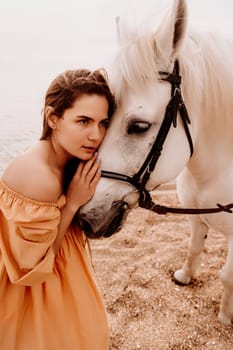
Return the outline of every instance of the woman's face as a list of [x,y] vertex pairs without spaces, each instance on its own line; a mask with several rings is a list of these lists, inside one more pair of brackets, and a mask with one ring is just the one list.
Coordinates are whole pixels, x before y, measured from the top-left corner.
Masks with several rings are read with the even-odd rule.
[[93,154],[98,148],[103,139],[109,122],[108,111],[109,106],[106,97],[94,94],[91,95],[85,94],[76,99],[72,107],[66,110],[61,118],[57,118],[56,123],[56,127],[53,131],[53,135],[57,146],[61,148],[68,159],[71,158],[76,157],[82,160],[87,160],[91,158]]

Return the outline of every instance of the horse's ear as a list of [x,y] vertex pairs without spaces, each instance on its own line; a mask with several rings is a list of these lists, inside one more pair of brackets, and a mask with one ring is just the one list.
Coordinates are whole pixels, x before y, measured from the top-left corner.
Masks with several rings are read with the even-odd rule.
[[171,60],[175,57],[181,46],[183,42],[184,37],[186,33],[187,21],[187,6],[185,0],[174,0],[172,11],[170,15],[170,20],[166,19],[162,23],[155,35],[156,43],[160,48],[160,52],[161,51],[166,55],[169,60]]
[[117,31],[117,37],[118,43],[120,46],[127,42],[129,42],[131,41],[134,34],[130,29],[126,22],[120,19],[120,16],[117,16],[115,19]]
[[125,23],[124,23],[120,20],[120,16],[118,16],[115,18],[117,31],[117,36],[118,44],[121,45],[126,41],[129,34],[127,29]]
[[121,35],[120,24],[120,18],[118,15],[115,19],[116,24],[117,32],[118,43],[120,43],[121,39]]

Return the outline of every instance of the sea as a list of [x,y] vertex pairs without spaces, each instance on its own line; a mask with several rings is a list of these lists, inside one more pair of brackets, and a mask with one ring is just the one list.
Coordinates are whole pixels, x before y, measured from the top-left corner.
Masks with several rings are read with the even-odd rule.
[[33,116],[31,113],[18,115],[10,114],[0,114],[0,176],[4,170],[11,161],[18,155],[24,152],[27,148],[31,146],[39,139],[41,131],[42,119],[41,113],[35,113]]

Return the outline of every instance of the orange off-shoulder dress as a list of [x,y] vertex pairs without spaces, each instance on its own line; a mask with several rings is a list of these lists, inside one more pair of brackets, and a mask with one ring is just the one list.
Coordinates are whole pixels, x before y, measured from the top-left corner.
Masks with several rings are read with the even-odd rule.
[[107,317],[103,302],[94,278],[94,274],[89,254],[85,246],[85,237],[79,228],[73,225],[65,235],[58,254],[54,256],[52,245],[56,237],[60,218],[60,210],[65,203],[65,196],[60,197],[58,203],[49,203],[36,201],[23,196],[9,188],[4,182],[0,180],[0,350],[109,350],[109,334]]

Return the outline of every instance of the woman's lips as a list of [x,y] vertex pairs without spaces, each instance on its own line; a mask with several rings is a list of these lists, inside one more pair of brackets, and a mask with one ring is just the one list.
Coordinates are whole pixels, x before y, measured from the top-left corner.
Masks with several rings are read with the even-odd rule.
[[95,147],[89,147],[83,146],[83,150],[84,148],[85,152],[89,153],[93,153],[97,150],[96,149]]

